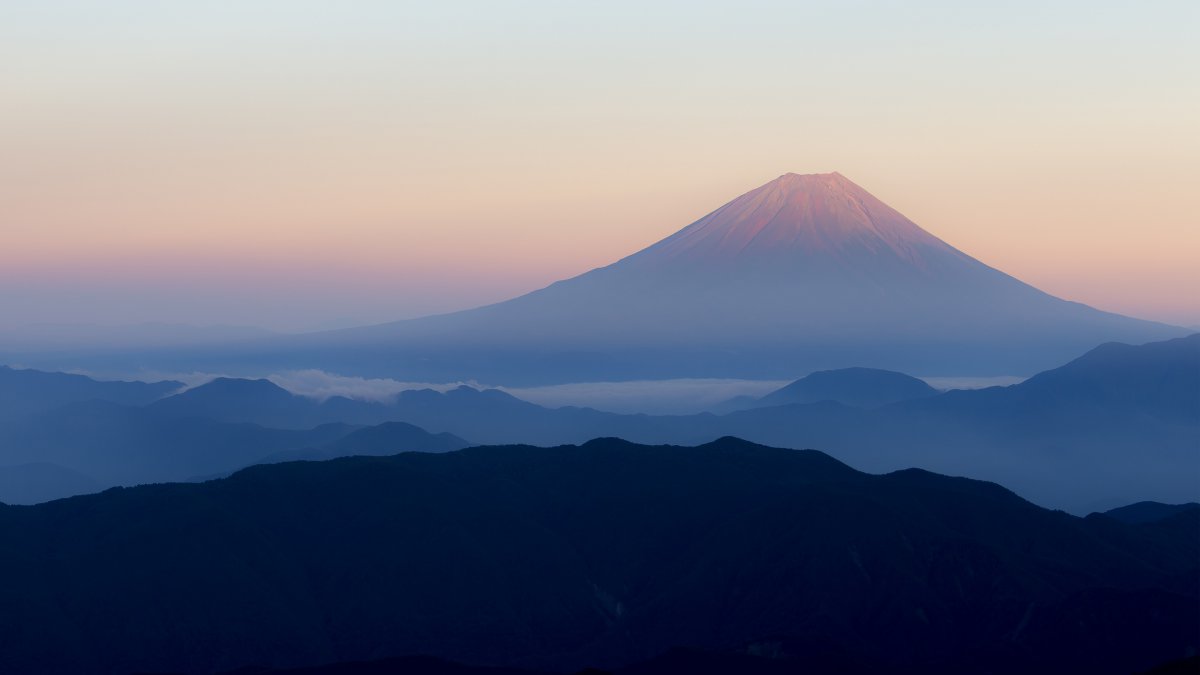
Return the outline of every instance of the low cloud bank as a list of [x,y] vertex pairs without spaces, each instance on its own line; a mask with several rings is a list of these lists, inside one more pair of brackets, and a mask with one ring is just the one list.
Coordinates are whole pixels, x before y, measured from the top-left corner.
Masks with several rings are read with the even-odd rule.
[[447,391],[464,385],[481,388],[478,384],[469,382],[437,383],[406,382],[385,378],[367,378],[339,375],[316,369],[287,371],[270,375],[266,379],[293,393],[322,400],[336,396],[362,400],[384,402],[391,400],[401,391],[419,389],[432,389],[438,391]]
[[547,407],[578,406],[619,413],[688,414],[705,411],[717,404],[738,396],[762,396],[787,384],[787,380],[689,379],[671,379],[616,382],[577,383],[523,388],[501,388],[514,396]]
[[[613,413],[692,414],[706,411],[727,400],[741,396],[760,397],[788,384],[791,380],[747,380],[743,379],[685,378],[681,379],[574,383],[533,387],[494,387],[522,399],[540,405],[553,408],[568,406],[588,407]],[[411,382],[385,378],[368,378],[340,375],[317,369],[283,371],[267,375],[266,379],[295,394],[322,400],[337,396],[366,401],[389,402],[402,391],[424,389],[447,391],[464,385],[479,389],[490,387],[473,381],[445,383]],[[1017,384],[1026,378],[1011,376],[996,377],[921,377],[936,389],[970,389]],[[198,372],[140,372],[136,378],[147,381],[171,379],[185,383],[184,389],[200,386],[218,377],[248,377],[244,375]]]
[[1019,376],[996,376],[992,377],[924,377],[920,378],[933,387],[940,390],[961,389],[978,389],[996,386],[1008,386],[1022,382],[1028,378]]
[[[676,379],[674,380],[580,383],[534,387],[494,387],[521,399],[548,407],[578,406],[619,413],[686,414],[704,411],[716,404],[737,396],[761,396],[783,385],[786,381],[728,380],[722,379]],[[268,376],[269,380],[293,393],[322,400],[335,396],[372,401],[390,402],[401,391],[418,389],[449,390],[465,385],[479,389],[488,387],[476,382],[433,383],[400,381],[386,378],[365,378],[339,375],[315,369],[278,372]]]

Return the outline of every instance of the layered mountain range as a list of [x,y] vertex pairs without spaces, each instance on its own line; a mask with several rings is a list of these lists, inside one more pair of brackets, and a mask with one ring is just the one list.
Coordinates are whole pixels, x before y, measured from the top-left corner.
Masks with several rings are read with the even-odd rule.
[[[20,382],[42,381],[43,405],[61,404],[0,425],[0,501],[29,503],[115,485],[212,477],[258,462],[412,451],[442,452],[472,444],[564,444],[610,435],[644,443],[698,444],[729,435],[781,447],[822,449],[864,471],[886,471],[914,467],[998,481],[1039,504],[1083,513],[1148,499],[1179,503],[1200,499],[1200,455],[1200,335],[1143,345],[1105,344],[1066,364],[1012,386],[939,393],[917,379],[896,372],[856,369],[817,372],[760,399],[736,401],[731,413],[672,416],[617,414],[584,408],[546,408],[493,389],[409,390],[385,402],[334,397],[320,400],[294,394],[268,381],[225,378],[141,405],[128,405],[125,383],[97,383],[81,389],[70,376],[23,371]],[[160,385],[146,385],[142,395],[164,390]],[[51,383],[67,386],[57,393]]]

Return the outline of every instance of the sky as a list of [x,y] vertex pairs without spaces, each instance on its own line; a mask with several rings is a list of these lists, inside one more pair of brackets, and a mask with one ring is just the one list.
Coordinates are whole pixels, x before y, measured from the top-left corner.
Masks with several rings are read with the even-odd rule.
[[1200,326],[1200,40],[1200,2],[487,2],[259,1],[205,2],[0,2],[0,329],[26,324],[171,322],[260,326],[289,332],[380,322],[499,301],[621,258],[685,226],[728,200],[784,173],[839,171],[934,234],[976,258],[1061,297],[1144,318]]

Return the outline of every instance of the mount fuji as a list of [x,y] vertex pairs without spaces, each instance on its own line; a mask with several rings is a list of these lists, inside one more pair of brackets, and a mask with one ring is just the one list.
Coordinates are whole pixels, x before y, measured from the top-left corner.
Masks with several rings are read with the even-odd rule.
[[461,312],[359,328],[309,334],[242,345],[236,361],[260,367],[322,368],[343,373],[431,381],[475,380],[508,385],[688,377],[791,379],[816,370],[863,366],[926,375],[1026,375],[1052,367],[1107,341],[1139,343],[1185,335],[1181,328],[1125,317],[1054,297],[985,264],[943,242],[838,173],[803,175],[789,173],[742,195],[667,238],[614,263],[508,301]]

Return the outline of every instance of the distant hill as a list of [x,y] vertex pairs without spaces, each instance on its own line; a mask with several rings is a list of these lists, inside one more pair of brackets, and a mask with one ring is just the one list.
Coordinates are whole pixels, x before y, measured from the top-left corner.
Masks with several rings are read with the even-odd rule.
[[1016,385],[969,391],[953,391],[932,400],[908,404],[910,409],[952,410],[969,414],[1032,414],[1057,424],[1080,415],[1120,416],[1124,418],[1147,416],[1166,423],[1192,425],[1200,423],[1200,333],[1180,338],[1138,345],[1112,343],[1101,345],[1064,365],[1038,374]]
[[8,504],[33,504],[69,496],[97,492],[110,486],[80,472],[48,462],[33,462],[12,466],[0,466],[0,502]]
[[920,379],[899,372],[867,368],[847,368],[827,371],[818,371],[759,398],[743,397],[726,402],[712,412],[730,412],[741,409],[831,401],[853,407],[874,408],[901,401],[930,397],[936,395],[938,391]]
[[547,449],[518,446],[258,466],[219,481],[120,489],[31,507],[0,507],[0,592],[6,601],[0,617],[0,671],[27,673],[213,672],[254,664],[289,667],[419,654],[469,663],[569,672],[591,665],[609,670],[650,661],[680,648],[772,657],[775,663],[806,663],[852,653],[846,672],[1129,673],[1143,671],[1196,649],[1200,634],[1197,587],[1200,513],[1138,527],[1100,516],[1082,519],[1036,507],[997,485],[912,470],[883,475],[862,474],[819,452],[771,449],[728,438],[696,448],[640,446],[613,439]]
[[96,400],[125,405],[144,405],[175,392],[184,386],[182,382],[166,381],[150,383],[131,381],[102,381],[80,375],[24,369],[15,369],[0,365],[0,424],[72,403]]
[[289,429],[305,429],[325,422],[336,421],[354,424],[357,420],[334,420],[326,416],[318,417],[316,413],[320,406],[316,400],[293,394],[266,379],[244,379],[220,377],[149,405],[147,410],[162,418],[200,418],[231,422],[251,422],[269,427]]
[[227,422],[242,422],[283,429],[306,429],[317,425],[335,422],[360,425],[374,425],[391,421],[408,421],[409,417],[422,416],[465,418],[476,412],[485,412],[492,415],[525,413],[547,410],[495,389],[479,390],[464,385],[444,393],[428,389],[402,391],[390,402],[365,401],[336,396],[321,401],[292,393],[265,379],[253,380],[229,378],[220,378],[148,405],[147,411],[161,419],[205,418]]
[[1105,511],[1104,515],[1129,524],[1143,524],[1159,522],[1183,513],[1195,511],[1200,511],[1200,503],[1194,502],[1182,504],[1164,504],[1156,502],[1145,501]]
[[112,486],[217,477],[255,463],[328,459],[349,455],[382,455],[409,451],[442,452],[464,448],[470,443],[449,433],[431,434],[415,426],[396,421],[366,428],[332,422],[305,429],[275,429],[244,422],[222,422],[198,415],[166,417],[153,410],[94,401],[65,406],[0,427],[0,503],[27,504],[92,492]]
[[[325,445],[355,429],[344,424],[330,424],[303,431],[270,429],[250,424],[223,423],[201,418],[165,420],[147,413],[146,409],[92,400],[33,415],[0,428],[0,467],[47,462],[84,478],[68,485],[52,475],[34,484],[35,474],[25,473],[27,484],[21,489],[59,497],[79,493],[70,485],[103,487],[185,479],[190,477],[228,472],[274,452]],[[0,501],[18,501],[14,493],[0,492]]]

